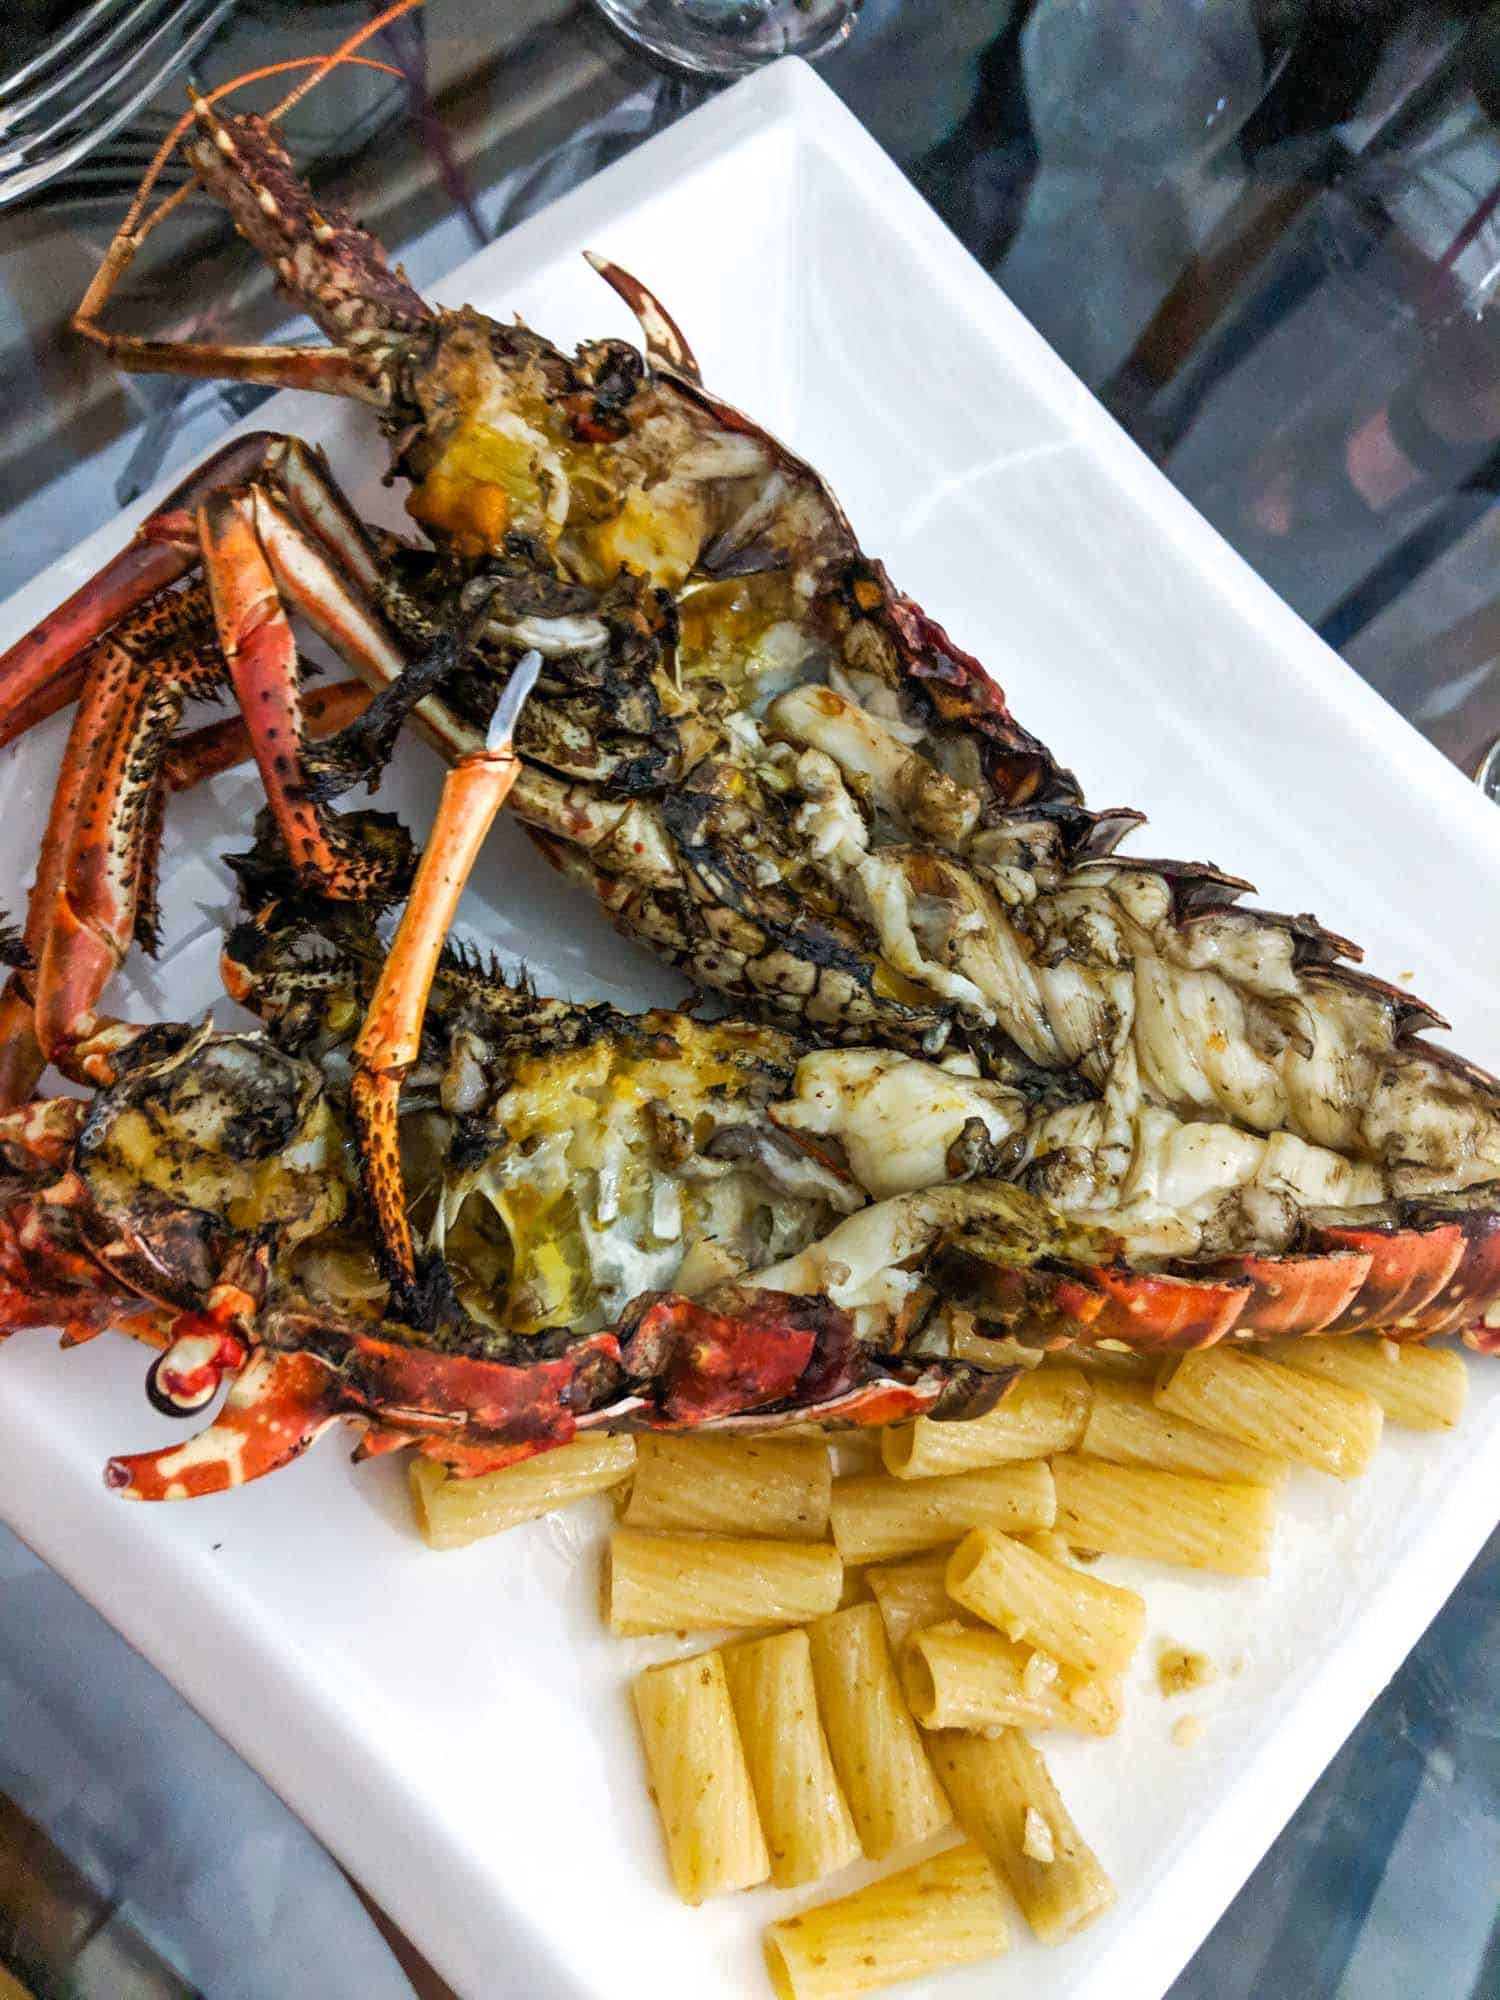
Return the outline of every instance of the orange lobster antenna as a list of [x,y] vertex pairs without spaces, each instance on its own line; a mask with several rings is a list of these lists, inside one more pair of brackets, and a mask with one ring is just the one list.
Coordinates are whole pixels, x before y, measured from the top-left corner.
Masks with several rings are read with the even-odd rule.
[[142,221],[141,215],[150,194],[171,155],[203,109],[251,83],[296,70],[309,70],[313,73],[291,91],[267,115],[273,120],[282,116],[336,67],[346,63],[373,68],[400,79],[404,73],[395,66],[354,53],[362,44],[396,18],[424,4],[424,0],[398,0],[368,22],[326,56],[288,59],[242,74],[223,83],[205,95],[195,95],[192,108],[175,122],[155,153],[124,220],[118,228],[73,320],[74,329],[92,339],[104,339],[92,322],[144,241],[194,190],[191,180],[163,199]]
[[352,53],[394,20],[424,4],[424,0],[396,0],[392,4],[346,39],[333,53],[319,60],[313,74],[291,90],[267,115],[273,121],[281,117],[322,81],[323,77],[342,62],[355,59]]

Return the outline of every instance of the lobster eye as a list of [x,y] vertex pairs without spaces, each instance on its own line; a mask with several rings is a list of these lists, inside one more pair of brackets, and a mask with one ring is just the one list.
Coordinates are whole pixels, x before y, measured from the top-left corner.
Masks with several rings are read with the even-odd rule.
[[207,1369],[194,1372],[197,1379],[185,1380],[179,1368],[173,1366],[170,1350],[157,1357],[148,1369],[145,1386],[147,1398],[153,1407],[163,1415],[179,1419],[191,1417],[208,1405],[218,1391],[221,1377]]

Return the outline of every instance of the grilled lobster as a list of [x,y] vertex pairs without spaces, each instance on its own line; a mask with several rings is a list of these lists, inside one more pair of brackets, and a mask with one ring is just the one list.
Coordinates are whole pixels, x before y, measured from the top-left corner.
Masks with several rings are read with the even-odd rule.
[[[1423,1034],[1438,1017],[1355,967],[1357,948],[1312,921],[1235,907],[1248,885],[1213,868],[1117,855],[1137,812],[1089,810],[1070,774],[1012,716],[996,684],[865,555],[823,480],[759,427],[706,390],[680,330],[637,279],[596,263],[641,320],[645,354],[609,339],[565,356],[529,328],[427,307],[364,231],[300,184],[271,119],[222,114],[197,100],[188,161],[334,344],[300,348],[187,347],[102,331],[96,315],[154,217],[133,208],[77,321],[123,366],[213,374],[353,396],[377,409],[423,542],[372,534],[307,447],[263,434],[234,443],[189,480],[118,558],[0,661],[0,740],[80,699],[17,970],[0,1014],[0,1086],[20,1128],[74,1116],[27,1105],[47,1056],[114,1094],[133,1085],[94,1009],[132,935],[149,935],[154,838],[167,791],[206,768],[253,754],[269,801],[255,865],[289,908],[395,900],[410,879],[410,845],[388,821],[335,815],[328,801],[381,769],[408,718],[462,771],[480,768],[495,702],[534,655],[541,671],[506,768],[512,807],[560,868],[589,886],[616,922],[753,1016],[732,1033],[785,1039],[787,1088],[760,1101],[765,1131],[721,1139],[718,1166],[766,1177],[770,1158],[857,1199],[735,1274],[849,1321],[882,1363],[927,1352],[966,1384],[968,1364],[941,1346],[956,1311],[979,1343],[1114,1340],[1151,1347],[1376,1326],[1413,1339],[1452,1330],[1485,1347],[1500,1316],[1500,1087]],[[442,1221],[413,1222],[400,1165],[424,1042],[423,1004],[452,902],[419,875],[409,934],[370,999],[347,1109],[363,1164],[362,1207],[400,1349],[429,1354],[438,1329],[486,1324]],[[601,1305],[564,1258],[529,1322],[502,1329],[537,1355],[630,1317],[625,1292]],[[554,1147],[560,1178],[540,1209],[467,1195],[453,1216],[502,1215],[505,1257],[538,1272],[556,1246],[539,1221],[582,1167]],[[300,680],[294,612],[360,677],[317,698]],[[228,680],[243,721],[174,740],[183,699]],[[236,1279],[216,1278],[223,1372],[248,1352]],[[823,1377],[802,1374],[743,1410],[822,1406]],[[495,800],[428,851],[471,858]],[[483,1092],[449,1137],[461,1155],[503,1098]],[[631,1264],[646,1295],[676,1283],[669,1256]],[[665,1121],[643,1154],[671,1206]],[[721,1318],[749,1355],[765,1312]],[[452,1388],[450,1431],[463,1431],[464,1390]],[[482,1455],[503,1447],[475,1416]]]

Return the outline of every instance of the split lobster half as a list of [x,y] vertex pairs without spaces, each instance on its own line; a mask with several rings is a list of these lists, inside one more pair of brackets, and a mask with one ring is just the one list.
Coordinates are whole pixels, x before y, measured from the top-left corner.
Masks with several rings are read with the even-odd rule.
[[[821,478],[708,389],[675,322],[637,279],[597,262],[640,319],[645,352],[605,339],[566,356],[525,327],[426,306],[367,234],[299,182],[271,118],[225,115],[201,98],[186,123],[190,166],[333,344],[303,347],[191,347],[102,331],[97,316],[155,214],[136,202],[77,321],[119,362],[351,395],[376,409],[422,540],[368,530],[311,448],[263,433],[234,442],[191,477],[101,573],[0,659],[0,741],[75,700],[79,703],[0,1020],[0,1328],[59,1323],[73,1339],[112,1323],[166,1345],[151,1382],[163,1407],[200,1410],[233,1377],[220,1417],[187,1447],[113,1462],[111,1481],[141,1498],[216,1490],[283,1462],[338,1415],[364,1423],[364,1453],[408,1443],[472,1472],[598,1427],[863,1421],[980,1410],[1042,1349],[1089,1341],[1160,1349],[1323,1331],[1500,1343],[1500,1085],[1424,1035],[1437,1016],[1354,966],[1358,950],[1312,921],[1236,907],[1248,884],[1208,867],[1121,856],[1134,810],[1095,811],[982,670],[867,557]],[[458,888],[503,798],[547,854],[628,930],[731,1004],[728,1018],[626,1017],[538,997],[444,947]],[[155,846],[171,791],[242,756],[255,759],[268,804],[241,872],[250,914],[226,947],[227,986],[262,1017],[257,1034],[115,1024],[97,1010],[124,952],[153,938]],[[455,766],[421,864],[389,816],[333,809],[344,788],[376,779],[408,724]],[[300,617],[357,677],[326,690],[305,686],[292,619]],[[184,702],[227,685],[240,718],[181,736]],[[96,1090],[91,1101],[34,1097],[47,1061]],[[382,951],[374,912],[410,895],[394,946]]]

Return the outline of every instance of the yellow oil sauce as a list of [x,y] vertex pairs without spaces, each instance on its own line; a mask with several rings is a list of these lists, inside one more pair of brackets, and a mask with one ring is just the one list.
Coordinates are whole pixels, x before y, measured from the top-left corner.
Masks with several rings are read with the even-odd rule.
[[514,1333],[532,1333],[579,1319],[591,1303],[591,1275],[582,1240],[580,1218],[570,1192],[550,1197],[522,1183],[505,1190],[495,1202],[510,1236],[514,1260],[509,1277],[508,1326]]
[[877,998],[894,1001],[905,1006],[926,1010],[937,1004],[934,994],[917,984],[883,958],[874,960],[871,988]]
[[784,574],[777,573],[702,585],[687,593],[680,601],[679,668],[685,678],[712,677],[739,694],[755,676],[757,648],[771,627],[793,615],[792,587]]
[[487,423],[475,422],[464,425],[454,436],[438,461],[405,502],[409,514],[437,537],[451,544],[460,555],[472,558],[498,548],[509,526],[539,528],[543,511],[542,495],[531,452],[524,437],[512,436]]
[[588,552],[603,579],[615,575],[622,567],[648,577],[657,587],[678,592],[695,567],[705,538],[707,521],[705,500],[700,490],[691,485],[678,486],[667,479],[646,490],[637,484],[629,488],[618,511],[592,529],[587,539]]
[[185,1131],[164,1131],[135,1106],[116,1116],[93,1169],[97,1178],[127,1193],[132,1180],[182,1203],[223,1217],[235,1228],[249,1230],[275,1223],[296,1238],[313,1234],[338,1220],[346,1206],[347,1190],[327,1164],[335,1157],[338,1134],[326,1102],[317,1100],[287,1149],[260,1159],[243,1158],[195,1143]]
[[[765,1051],[765,1038],[756,1033],[671,1019],[670,1042],[650,1046],[654,1023],[647,1017],[643,1042],[630,1047],[608,1038],[571,1053],[542,1054],[520,1061],[494,1115],[503,1138],[498,1171],[483,1173],[446,1245],[467,1303],[487,1322],[522,1335],[586,1321],[601,1308],[598,1258],[615,1267],[634,1258],[644,1274],[663,1245],[682,1242],[696,1207],[690,1189],[678,1188],[664,1237],[653,1239],[653,1210],[667,1179],[653,1152],[649,1106],[683,1117],[700,1144],[718,1120],[708,1109],[742,1095]],[[501,1227],[497,1236],[470,1205],[477,1195]]]

